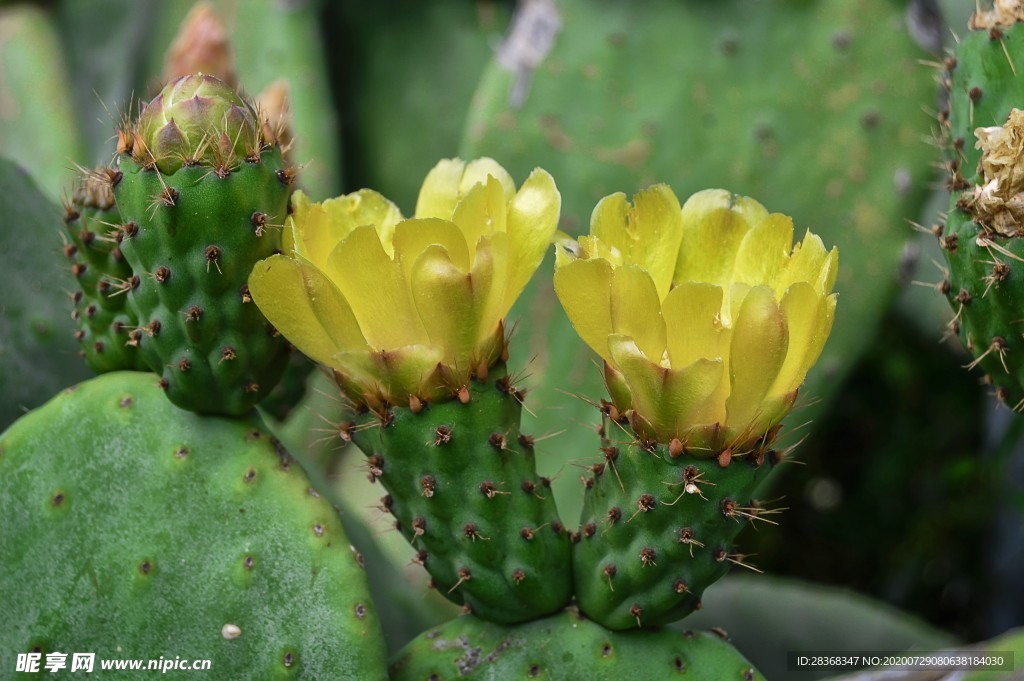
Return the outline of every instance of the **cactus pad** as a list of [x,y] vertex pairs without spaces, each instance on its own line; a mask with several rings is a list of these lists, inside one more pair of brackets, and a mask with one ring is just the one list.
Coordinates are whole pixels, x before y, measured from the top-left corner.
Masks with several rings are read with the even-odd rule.
[[368,411],[350,429],[353,440],[368,456],[371,482],[379,478],[389,493],[382,500],[383,509],[396,517],[396,526],[418,551],[414,559],[428,569],[435,587],[482,618],[505,623],[524,621],[547,615],[568,604],[571,596],[569,536],[558,517],[548,481],[535,474],[533,438],[519,432],[522,393],[513,388],[499,363],[484,380],[473,379],[456,400],[392,409],[383,415]]
[[584,613],[612,630],[664,624],[683,618],[699,606],[704,589],[725,574],[732,563],[743,563],[743,557],[733,551],[732,541],[744,525],[766,513],[750,498],[757,485],[771,469],[778,455],[762,445],[739,456],[726,449],[716,457],[686,452],[678,440],[669,445],[639,442],[626,435],[628,427],[606,420],[607,438],[601,460],[590,468],[591,475],[583,477],[585,492],[579,543],[574,546],[574,578],[578,605]]
[[385,678],[383,642],[361,562],[344,535],[338,516],[313,488],[304,472],[256,421],[197,416],[167,402],[151,373],[113,372],[71,388],[17,422],[0,437],[0,593],[4,594],[5,625],[0,632],[0,668],[12,670],[16,652],[91,651],[99,658],[210,659],[217,678]]
[[458,618],[422,634],[396,655],[391,664],[391,678],[397,681],[447,681],[455,679],[548,679],[552,681],[588,680],[607,681],[631,678],[667,679],[680,677],[693,681],[763,681],[763,676],[723,638],[724,632],[671,631],[611,632],[588,620],[572,608],[551,617],[513,628],[485,622],[471,616]]

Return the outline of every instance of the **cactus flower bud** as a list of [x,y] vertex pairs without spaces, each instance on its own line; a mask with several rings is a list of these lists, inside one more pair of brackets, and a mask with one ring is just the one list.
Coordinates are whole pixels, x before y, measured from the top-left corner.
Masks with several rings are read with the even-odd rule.
[[271,323],[305,354],[334,370],[341,388],[359,405],[407,404],[412,397],[423,401],[453,398],[474,373],[503,359],[506,352],[503,319],[539,264],[556,231],[561,199],[549,173],[536,169],[518,191],[506,170],[488,158],[466,163],[457,159],[441,161],[428,175],[420,192],[415,218],[403,220],[397,207],[378,193],[367,189],[316,204],[297,191],[284,233],[283,253],[260,262],[249,279],[252,297]]
[[656,185],[637,194],[631,206],[622,193],[605,197],[593,211],[590,235],[558,247],[554,288],[573,325],[586,343],[604,359],[606,380],[616,410],[629,418],[638,435],[664,442],[676,439],[695,452],[750,445],[773,429],[790,410],[806,374],[820,354],[831,329],[836,298],[832,292],[838,265],[838,250],[826,251],[819,237],[808,232],[802,242],[793,247],[793,222],[782,214],[770,214],[756,201],[720,190],[706,190],[691,197],[682,208],[668,186]]
[[229,172],[245,157],[258,157],[265,146],[264,126],[253,106],[239,95],[231,86],[212,76],[197,74],[181,77],[167,84],[142,112],[130,135],[122,135],[122,145],[128,147],[135,162],[144,167],[155,166],[164,174],[172,174],[184,165],[202,165]]

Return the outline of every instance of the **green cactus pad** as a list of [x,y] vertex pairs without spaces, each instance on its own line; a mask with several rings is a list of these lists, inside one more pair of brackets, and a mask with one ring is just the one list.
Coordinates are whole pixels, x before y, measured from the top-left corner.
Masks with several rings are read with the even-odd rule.
[[502,364],[491,369],[486,380],[473,380],[456,400],[410,408],[391,408],[385,415],[366,411],[349,430],[354,441],[368,457],[371,482],[380,479],[389,494],[382,500],[383,509],[396,516],[396,525],[417,551],[415,558],[428,570],[437,589],[481,618],[506,623],[526,621],[552,613],[568,604],[571,594],[569,536],[560,522],[548,482],[535,473],[533,439],[519,432],[522,394],[511,387]]
[[610,629],[617,630],[665,624],[681,619],[700,606],[702,591],[725,574],[731,565],[744,560],[733,548],[733,540],[749,520],[763,519],[764,511],[750,500],[755,488],[772,467],[778,454],[762,449],[733,456],[731,450],[713,457],[683,451],[660,444],[642,444],[625,435],[628,427],[605,420],[608,438],[600,461],[590,468],[592,475],[583,478],[585,493],[579,541],[573,548],[575,589],[578,606],[585,614]]
[[420,635],[395,656],[391,664],[392,681],[446,681],[458,679],[522,679],[616,681],[629,678],[659,679],[684,678],[690,681],[763,681],[763,676],[718,633],[663,630],[646,630],[642,632],[611,632],[582,616],[573,608],[551,617],[514,627],[493,624],[471,616],[460,617]]
[[1024,315],[1024,246],[1020,237],[1002,234],[979,224],[970,202],[976,188],[986,182],[980,167],[982,151],[976,148],[976,128],[1004,125],[1012,108],[1024,108],[1024,82],[1017,74],[1024,74],[1024,25],[1019,24],[994,30],[973,31],[961,39],[954,58],[948,59],[945,83],[949,94],[949,111],[939,114],[943,135],[948,144],[947,164],[951,194],[947,221],[937,234],[949,267],[948,279],[938,285],[956,313],[949,325],[975,358],[970,367],[980,366],[994,385],[997,397],[1016,409],[1024,408],[1024,334],[1019,324]]
[[98,659],[119,658],[210,659],[216,678],[385,679],[383,641],[359,556],[349,545],[337,514],[310,484],[308,477],[257,421],[199,416],[173,407],[162,394],[152,373],[114,372],[71,388],[16,423],[0,437],[0,591],[3,595],[5,624],[0,630],[0,668],[13,671],[17,652],[94,652]]
[[279,149],[264,150],[257,163],[246,161],[223,177],[206,166],[185,166],[171,176],[144,169],[127,156],[120,156],[121,176],[113,188],[126,230],[121,249],[135,272],[128,301],[140,321],[139,343],[146,363],[164,379],[169,398],[178,405],[202,413],[243,414],[273,389],[286,367],[290,346],[267,322],[249,296],[246,281],[254,263],[280,249],[280,228],[286,217],[288,186],[279,177],[284,171]]
[[81,348],[81,354],[92,369],[98,373],[120,370],[147,370],[136,344],[130,341],[129,333],[138,326],[136,317],[128,308],[127,287],[133,273],[120,250],[120,216],[104,174],[108,169],[100,168],[82,177],[65,209],[64,224],[68,239],[63,250],[71,263],[71,270],[80,288],[72,294],[73,307],[72,316],[77,326],[75,337]]

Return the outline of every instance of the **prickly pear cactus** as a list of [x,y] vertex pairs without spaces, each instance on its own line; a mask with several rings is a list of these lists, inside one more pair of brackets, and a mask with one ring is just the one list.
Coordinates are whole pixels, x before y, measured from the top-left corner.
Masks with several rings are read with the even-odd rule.
[[424,633],[409,644],[393,658],[390,671],[393,681],[445,681],[457,679],[547,679],[554,681],[585,679],[610,681],[640,676],[652,679],[683,678],[712,681],[752,681],[765,678],[724,639],[724,632],[649,630],[641,632],[610,632],[571,609],[553,616],[515,627],[503,626],[483,621],[471,616],[458,618]]
[[946,145],[951,198],[946,223],[934,228],[949,267],[948,276],[937,286],[953,306],[954,316],[948,325],[951,333],[958,334],[974,359],[968,366],[981,368],[994,386],[996,395],[1015,410],[1024,409],[1024,335],[1018,325],[1024,314],[1024,210],[1024,185],[1021,180],[1024,163],[1024,83],[1017,74],[1024,72],[1024,10],[1005,9],[1006,2],[998,2],[992,11],[979,11],[971,18],[971,32],[961,38],[954,55],[946,58],[944,83],[949,97],[949,108],[939,114],[940,129]]
[[290,347],[253,304],[246,281],[254,264],[278,250],[294,170],[284,165],[274,134],[249,104],[222,82],[209,76],[185,76],[167,85],[131,125],[119,131],[117,169],[109,177],[122,219],[122,250],[134,273],[129,283],[128,302],[140,321],[136,337],[147,365],[160,374],[169,398],[177,405],[197,412],[236,415],[246,412],[273,389],[285,368]]
[[573,570],[577,601],[582,612],[611,629],[667,624],[699,607],[701,593],[732,564],[746,565],[731,543],[746,520],[767,515],[751,498],[758,483],[780,457],[773,447],[807,373],[820,354],[831,329],[837,298],[832,292],[838,268],[838,251],[827,251],[820,238],[809,231],[794,244],[794,221],[750,199],[720,189],[697,192],[682,205],[667,185],[653,185],[628,201],[622,193],[603,198],[594,210],[589,235],[559,244],[554,281],[555,292],[579,336],[602,357],[610,401],[603,401],[602,455],[581,479],[586,492]]
[[127,306],[129,283],[133,274],[120,249],[121,222],[107,178],[106,169],[98,169],[83,175],[65,206],[64,223],[67,239],[64,250],[79,288],[71,294],[73,304],[72,317],[76,323],[75,337],[81,348],[81,355],[96,373],[119,370],[147,370],[132,334],[138,337],[137,319]]
[[0,668],[13,671],[17,652],[94,652],[99,659],[121,658],[208,659],[219,678],[385,679],[384,646],[373,604],[369,601],[361,557],[349,546],[336,513],[315,490],[302,470],[256,420],[203,417],[178,409],[164,398],[152,373],[113,372],[68,389],[0,434],[0,553],[5,559],[0,581],[7,624],[0,633]]
[[571,597],[569,534],[559,520],[548,480],[536,475],[533,437],[519,432],[522,394],[512,384],[502,365],[497,365],[481,380],[473,379],[456,400],[408,408],[394,408],[382,415],[368,411],[349,428],[352,439],[368,456],[370,481],[380,480],[389,492],[381,500],[382,509],[395,517],[395,526],[417,550],[413,560],[423,565],[432,576],[433,586],[480,617],[497,622],[521,622],[547,615],[566,605]]

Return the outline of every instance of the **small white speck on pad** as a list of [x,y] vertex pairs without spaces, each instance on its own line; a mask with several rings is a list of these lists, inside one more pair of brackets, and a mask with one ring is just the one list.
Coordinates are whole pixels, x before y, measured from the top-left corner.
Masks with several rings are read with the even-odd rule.
[[228,623],[223,626],[221,631],[222,637],[228,640],[232,640],[239,637],[242,633],[241,629],[235,624]]

